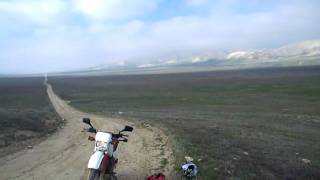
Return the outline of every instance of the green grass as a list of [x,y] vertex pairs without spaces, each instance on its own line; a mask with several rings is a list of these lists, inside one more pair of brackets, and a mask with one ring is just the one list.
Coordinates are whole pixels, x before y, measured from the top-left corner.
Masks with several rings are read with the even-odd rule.
[[[1,148],[9,147],[9,146],[18,142],[23,142],[30,139],[39,137],[42,135],[52,132],[58,125],[58,117],[50,103],[46,93],[46,88],[43,84],[43,78],[0,78],[0,122],[1,124],[0,129],[1,135],[0,133]],[[5,155],[6,153],[1,151],[0,155]]]
[[[201,179],[222,179],[229,178],[252,179],[320,179],[320,143],[318,139],[320,135],[320,67],[301,67],[299,68],[284,68],[230,71],[173,74],[153,75],[74,77],[58,77],[49,79],[53,86],[55,91],[65,99],[71,101],[71,105],[82,110],[110,116],[119,116],[164,127],[174,140],[175,152],[178,161],[177,166],[182,162],[185,155],[191,156],[195,159],[202,159],[199,163],[201,174]],[[311,165],[304,165],[301,161],[302,157],[312,160]],[[119,115],[120,110],[123,114]]]
[[166,158],[162,158],[160,164],[161,162],[161,168],[163,168],[168,164],[168,160]]

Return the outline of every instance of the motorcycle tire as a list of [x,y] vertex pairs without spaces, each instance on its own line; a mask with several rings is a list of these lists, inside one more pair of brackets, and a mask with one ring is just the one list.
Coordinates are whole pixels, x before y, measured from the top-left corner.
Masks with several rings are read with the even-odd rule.
[[89,173],[89,177],[88,180],[100,180],[100,171],[95,169],[90,169]]

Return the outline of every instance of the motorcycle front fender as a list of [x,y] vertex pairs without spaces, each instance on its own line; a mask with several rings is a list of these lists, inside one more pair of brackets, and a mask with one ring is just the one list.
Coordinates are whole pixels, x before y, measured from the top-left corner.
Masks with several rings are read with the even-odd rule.
[[93,155],[91,155],[91,156],[88,163],[88,168],[90,169],[94,169],[99,170],[100,165],[104,157],[104,152],[99,151],[95,151]]

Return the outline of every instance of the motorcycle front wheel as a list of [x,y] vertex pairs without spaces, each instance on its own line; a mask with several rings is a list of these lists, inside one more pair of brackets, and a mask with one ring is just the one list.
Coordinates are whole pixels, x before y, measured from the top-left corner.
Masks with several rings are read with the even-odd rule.
[[89,177],[88,180],[100,180],[100,171],[95,169],[90,169],[89,173]]

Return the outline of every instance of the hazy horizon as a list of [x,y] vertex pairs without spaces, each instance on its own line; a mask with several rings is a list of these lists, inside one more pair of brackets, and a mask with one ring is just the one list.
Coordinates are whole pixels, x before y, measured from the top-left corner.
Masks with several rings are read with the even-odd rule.
[[320,39],[320,1],[314,0],[301,1],[295,0],[272,0],[268,1],[260,0],[247,1],[243,0],[219,0],[215,1],[203,0],[179,0],[175,1],[165,0],[72,0],[68,1],[60,0],[13,0],[9,1],[0,1],[0,74],[11,74],[36,73],[73,70],[91,67],[101,64],[118,64],[123,61],[134,62],[152,56],[175,52],[207,50],[227,51],[262,48],[275,48],[288,44],[306,40]]

